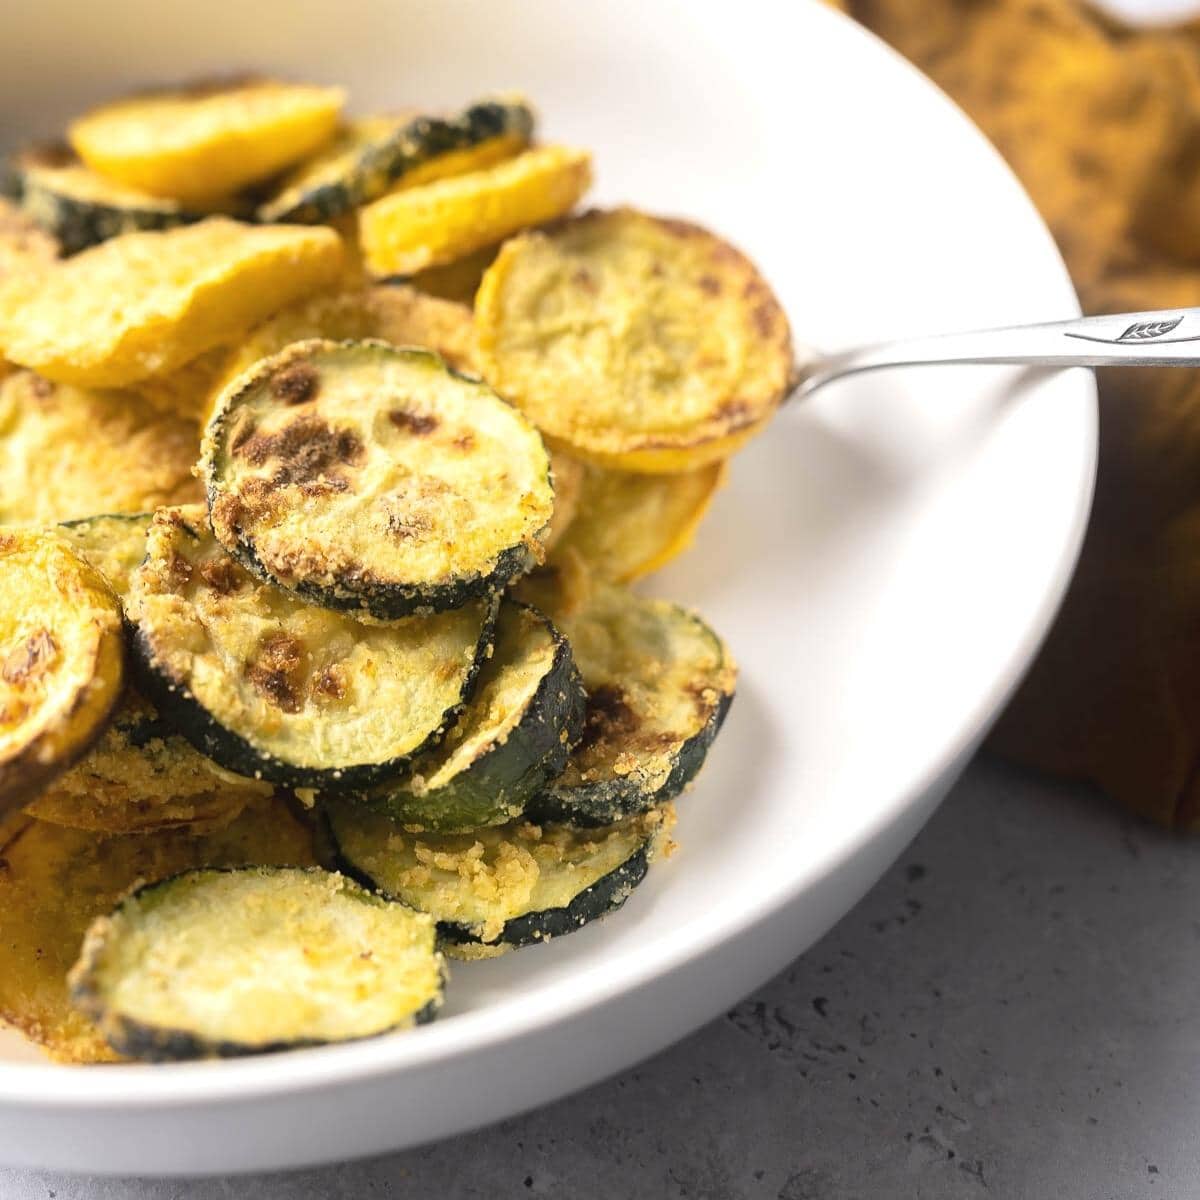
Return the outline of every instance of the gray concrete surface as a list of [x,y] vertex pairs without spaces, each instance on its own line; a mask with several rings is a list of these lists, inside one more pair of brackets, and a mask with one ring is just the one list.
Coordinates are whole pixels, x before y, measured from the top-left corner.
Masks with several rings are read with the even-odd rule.
[[462,1138],[399,1155],[288,1175],[194,1182],[94,1180],[0,1170],[1,1200],[367,1200],[374,1197],[560,1197],[569,1200],[741,1200],[973,1200],[1182,1200],[1200,1195],[1200,842],[1175,840],[1131,820],[1084,790],[1054,785],[984,759],[974,765],[923,834],[873,892],[817,947],[734,1011],[638,1069],[549,1108]]

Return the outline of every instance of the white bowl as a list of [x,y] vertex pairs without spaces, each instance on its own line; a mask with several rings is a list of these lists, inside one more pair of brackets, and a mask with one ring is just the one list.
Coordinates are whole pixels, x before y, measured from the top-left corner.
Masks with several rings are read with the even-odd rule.
[[[680,802],[679,855],[656,870],[620,913],[565,940],[454,972],[445,1015],[431,1027],[374,1041],[237,1062],[75,1069],[40,1063],[9,1034],[0,1045],[0,1162],[97,1172],[190,1173],[293,1166],[407,1145],[488,1122],[586,1085],[668,1044],[743,996],[813,942],[870,886],[928,816],[1029,662],[1058,603],[1082,537],[1095,463],[1095,395],[1090,374],[940,368],[865,377],[829,390],[803,410],[789,411],[742,457],[693,551],[652,583],[653,589],[700,607],[730,641],[744,668],[739,696],[699,787]],[[852,23],[805,0],[653,0],[563,4],[547,0],[444,0],[436,5],[377,0],[215,0],[188,4],[42,2],[7,12],[0,109],[5,141],[54,132],[78,107],[135,83],[254,66],[351,85],[356,105],[451,104],[495,88],[523,88],[540,104],[546,135],[595,148],[601,203],[623,201],[708,222],[750,251],[779,290],[801,339],[827,348],[896,334],[1072,316],[1077,303],[1051,239],[1012,176],[970,123],[922,77]]]

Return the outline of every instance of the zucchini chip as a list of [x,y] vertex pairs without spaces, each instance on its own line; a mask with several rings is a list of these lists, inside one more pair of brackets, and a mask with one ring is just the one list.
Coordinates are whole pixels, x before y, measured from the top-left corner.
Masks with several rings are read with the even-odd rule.
[[469,697],[478,669],[491,647],[496,600],[478,600],[450,613],[410,618],[387,626],[365,624],[347,615],[303,603],[248,574],[213,538],[201,506],[158,510],[150,527],[146,560],[134,574],[127,615],[133,626],[144,691],[159,710],[196,748],[231,771],[287,785],[333,791],[366,787],[398,774],[406,761],[438,738]]
[[29,148],[15,156],[10,166],[19,183],[22,210],[35,224],[56,238],[67,255],[121,234],[143,230],[160,230],[198,221],[217,210],[229,212],[237,209],[233,199],[217,206],[185,206],[176,200],[159,197],[116,183],[84,166],[66,146],[48,145]]
[[554,502],[547,454],[538,432],[481,381],[452,372],[435,353],[376,341],[313,341],[297,343],[238,377],[219,400],[205,434],[200,469],[207,488],[211,524],[217,539],[250,571],[314,603],[390,621],[418,611],[443,611],[499,590],[529,570],[540,557],[539,535],[550,519]]
[[571,210],[591,184],[591,157],[587,152],[560,146],[547,146],[526,151],[497,165],[419,186],[404,187],[361,209],[359,220],[360,240],[367,265],[376,276],[407,275],[441,264],[451,262],[529,227],[560,217]]
[[260,221],[314,223],[330,220],[355,207],[381,197],[398,179],[427,181],[473,170],[514,155],[530,141],[534,115],[522,100],[495,99],[476,102],[449,119],[433,115],[376,115],[349,121],[324,151],[289,174],[257,211]]
[[179,89],[143,93],[99,107],[73,122],[68,129],[69,142],[87,165],[119,184],[181,201],[205,201],[233,194],[248,185],[264,179],[315,152],[333,137],[345,96],[341,89],[255,79],[226,83],[203,83]]
[[212,384],[206,405],[206,420],[210,418],[217,399],[237,376],[260,361],[299,341],[320,338],[338,341],[350,339],[379,339],[400,346],[420,346],[436,352],[453,368],[473,372],[475,361],[475,339],[472,313],[466,306],[429,297],[407,286],[378,286],[315,297],[285,309],[264,321],[227,355],[217,380]]
[[184,826],[195,832],[211,830],[233,821],[249,802],[272,795],[270,784],[236,775],[204,757],[162,720],[156,710],[134,690],[127,687],[110,723],[84,757],[24,808],[26,813],[43,821],[106,833],[150,833]]
[[550,523],[542,538],[543,547],[549,552],[561,541],[575,518],[578,509],[584,483],[584,465],[572,457],[558,450],[549,448],[554,494],[554,509]]
[[124,653],[119,604],[102,576],[72,551],[63,539],[50,532],[0,530],[0,810],[27,802],[80,757],[100,733],[121,691]]
[[726,457],[766,425],[786,392],[793,364],[789,324],[772,291],[748,259],[728,244],[695,225],[622,209],[589,213],[544,232],[531,232],[507,242],[483,279],[475,304],[484,374],[500,392],[522,408],[545,434],[579,455],[617,469],[662,472],[688,470]]
[[[214,828],[233,819],[252,798],[271,795],[271,785],[229,772],[198,752],[162,720],[156,709],[128,685],[108,726],[81,760],[53,783],[25,811],[38,819],[110,833],[135,833],[188,825],[192,830]],[[63,524],[58,529],[78,554],[103,575],[119,599],[128,598],[133,573],[145,557],[147,533],[153,514],[97,516]]]
[[688,548],[701,521],[728,472],[724,461],[665,476],[609,470],[589,464],[584,472],[574,519],[558,545],[578,553],[598,577],[626,583],[655,571]]
[[0,197],[0,282],[14,277],[38,272],[53,264],[59,256],[61,248],[56,239],[44,231],[12,201]]
[[667,601],[648,599],[596,579],[583,603],[570,595],[571,582],[565,571],[549,570],[522,584],[518,594],[547,613],[569,639],[588,694],[584,732],[563,773],[530,802],[526,812],[532,820],[604,824],[677,796],[697,774],[733,700],[737,671],[722,640],[696,615]]
[[114,1060],[116,1056],[89,1022],[70,1005],[67,977],[90,922],[108,912],[131,887],[194,868],[269,864],[307,866],[315,863],[312,834],[282,800],[268,800],[249,808],[229,825],[201,834],[186,829],[126,836],[105,836],[16,815],[0,829],[0,1021],[16,1028],[58,1060],[79,1063]]
[[577,742],[583,729],[584,693],[568,644],[546,618],[530,607],[506,600],[499,614],[494,652],[482,669],[474,698],[441,746],[415,762],[411,774],[396,784],[384,785],[361,797],[362,802],[404,824],[407,829],[462,831],[506,822],[520,816],[528,799],[564,770],[570,747]]
[[16,278],[0,289],[0,353],[56,381],[96,387],[120,387],[172,371],[217,345],[231,342],[270,312],[334,283],[341,269],[341,242],[331,229],[294,227],[254,227],[216,216],[199,223],[164,231],[124,234],[60,262],[29,279]]
[[132,392],[88,390],[54,383],[27,371],[17,371],[0,380],[0,525],[48,524],[98,513],[140,512],[164,504],[177,504],[201,498],[202,490],[191,470],[199,454],[199,427],[195,420],[158,411]]
[[675,821],[670,803],[601,828],[581,829],[563,825],[539,826],[520,821],[463,834],[411,834],[381,814],[370,813],[343,801],[329,806],[328,813],[338,849],[349,870],[408,905],[430,914],[436,921],[447,953],[454,956],[461,946],[470,958],[478,947],[515,948],[572,932],[622,905],[657,856],[669,849],[669,833]]
[[430,1021],[441,1003],[444,979],[443,958],[436,948],[434,923],[427,915],[371,892],[341,875],[319,869],[247,867],[239,870],[194,870],[136,890],[89,928],[79,960],[69,975],[72,1001],[118,1053],[150,1062],[236,1056],[356,1040]]

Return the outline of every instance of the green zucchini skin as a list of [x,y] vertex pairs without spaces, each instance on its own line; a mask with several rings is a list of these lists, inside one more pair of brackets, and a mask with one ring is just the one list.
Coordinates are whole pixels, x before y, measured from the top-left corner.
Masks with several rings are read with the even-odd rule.
[[[236,732],[220,723],[199,703],[189,689],[181,685],[159,670],[144,632],[134,624],[132,641],[134,673],[141,689],[172,727],[199,751],[232,772],[292,788],[313,788],[330,795],[340,795],[369,788],[403,774],[412,756],[333,769],[297,766],[259,749]],[[412,752],[414,757],[436,745],[469,700],[493,641],[500,596],[493,596],[460,703],[446,714],[444,725]]]
[[[501,740],[493,740],[462,770],[441,785],[418,793],[403,779],[396,785],[386,785],[354,798],[409,828],[443,832],[461,832],[506,822],[521,815],[529,799],[563,771],[571,749],[582,735],[585,705],[583,685],[567,641],[549,620],[530,606],[509,600],[504,603],[525,617],[535,619],[553,638],[553,658],[514,728]],[[440,753],[435,751],[431,763],[414,762],[414,771],[428,778],[438,769]],[[486,684],[480,683],[476,698],[483,702]],[[502,632],[495,645],[501,646]]]
[[106,202],[73,193],[62,178],[46,168],[69,165],[72,159],[70,152],[58,147],[35,148],[17,156],[10,168],[19,188],[22,209],[40,226],[59,240],[67,256],[124,233],[162,230],[203,220],[206,214],[190,211],[171,201],[155,202],[148,196],[145,204]]
[[677,797],[699,773],[732,705],[733,694],[725,694],[705,726],[681,746],[669,775],[661,787],[653,791],[642,790],[634,777],[598,780],[571,786],[560,784],[556,778],[531,799],[526,809],[527,818],[536,822],[567,823],[586,827],[603,826]]
[[649,854],[644,846],[612,871],[578,894],[567,906],[524,914],[506,922],[496,942],[487,943],[473,933],[469,927],[451,922],[438,922],[439,937],[448,945],[504,945],[515,949],[571,933],[621,907],[634,889],[644,878],[649,868]]
[[[100,942],[89,937],[85,941],[81,957],[70,974],[69,993],[72,1005],[99,1022],[105,1041],[118,1053],[138,1061],[158,1063],[211,1058],[230,1058],[302,1049],[331,1044],[328,1040],[316,1038],[281,1038],[254,1044],[248,1044],[225,1038],[208,1038],[188,1030],[166,1028],[148,1024],[110,1009],[98,986],[96,967],[101,951]],[[447,973],[443,962],[439,970],[440,985],[437,994],[405,1020],[390,1028],[337,1040],[356,1041],[432,1022],[441,1006]],[[172,886],[189,876],[200,874],[231,875],[246,871],[246,867],[212,867],[182,872],[137,887],[118,904],[118,911],[131,902]],[[274,874],[289,870],[316,876],[330,873],[319,867],[291,868],[255,867],[256,871]],[[364,890],[374,895],[379,894],[368,886]]]
[[441,155],[472,148],[494,138],[512,136],[528,143],[535,123],[531,109],[524,102],[495,99],[474,102],[452,118],[424,115],[413,118],[388,137],[366,143],[340,178],[325,181],[308,188],[284,185],[280,192],[260,203],[256,213],[258,221],[314,224],[330,221],[350,210],[378,198],[407,173]]

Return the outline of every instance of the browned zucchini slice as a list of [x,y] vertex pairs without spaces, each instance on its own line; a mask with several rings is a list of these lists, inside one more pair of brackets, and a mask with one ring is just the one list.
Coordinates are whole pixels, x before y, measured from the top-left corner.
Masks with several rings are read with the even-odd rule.
[[159,412],[133,393],[85,389],[56,384],[28,371],[16,371],[0,381],[0,525],[48,524],[98,513],[140,512],[162,504],[180,503],[201,498],[202,490],[191,470],[199,454],[199,428],[195,419]]
[[431,917],[365,889],[344,876],[322,869],[248,867],[235,870],[197,869],[138,889],[90,927],[79,959],[69,975],[72,999],[116,1052],[149,1061],[236,1056],[360,1039],[430,1021],[441,1002],[445,972]]
[[541,553],[537,538],[550,519],[554,500],[547,454],[538,432],[480,381],[455,373],[433,352],[381,342],[314,340],[295,344],[237,378],[219,400],[205,435],[201,464],[214,534],[248,569],[314,603],[391,620],[419,611],[443,611],[499,590],[530,569]]
[[726,476],[726,463],[717,462],[684,472],[661,475],[616,471],[587,464],[583,476],[573,520],[558,545],[579,554],[596,575],[619,582],[629,582],[656,570],[688,548],[703,517]]
[[285,168],[315,152],[334,135],[345,94],[341,89],[254,79],[224,83],[203,83],[177,89],[141,93],[97,108],[72,123],[67,134],[74,149],[91,168],[118,183],[161,196],[186,201],[203,200],[230,195]]
[[256,327],[228,355],[218,378],[211,386],[204,416],[209,419],[218,397],[238,375],[263,359],[276,354],[295,342],[317,338],[337,340],[358,339],[379,339],[400,346],[420,346],[438,353],[452,368],[474,371],[475,339],[471,310],[462,305],[440,300],[404,286],[379,286],[318,296],[280,311]]
[[0,812],[29,800],[80,757],[100,733],[121,691],[124,653],[119,603],[102,576],[73,552],[61,537],[47,532],[0,530]]
[[527,606],[505,600],[500,611],[493,654],[482,668],[475,696],[441,746],[418,759],[407,776],[393,784],[385,784],[356,799],[414,829],[460,831],[503,823],[520,816],[528,799],[563,771],[569,751],[582,733],[585,696],[568,644],[546,617]]
[[485,376],[500,392],[517,403],[546,434],[579,455],[618,469],[664,472],[690,469],[726,457],[766,424],[786,392],[793,364],[788,321],[769,287],[749,261],[728,244],[695,225],[622,209],[589,213],[545,232],[530,232],[508,242],[486,274],[476,299],[476,316]]
[[269,313],[334,283],[342,267],[341,241],[331,229],[294,226],[254,227],[216,216],[199,223],[158,232],[124,234],[57,263],[33,277],[9,280],[0,291],[0,351],[10,360],[57,381],[97,387],[120,387],[172,371],[213,347],[232,342]]
[[107,913],[131,887],[197,867],[266,864],[307,866],[315,863],[312,835],[282,801],[268,800],[249,808],[230,824],[209,832],[174,830],[125,836],[106,836],[18,816],[0,829],[0,1021],[16,1028],[58,1060],[73,1062],[110,1061],[116,1057],[88,1020],[70,1005],[66,975],[77,957],[84,934],[93,919]]
[[237,212],[237,203],[231,199],[214,207],[205,205],[185,206],[176,200],[157,196],[116,183],[83,165],[68,147],[58,145],[46,145],[27,148],[15,156],[10,166],[19,183],[22,211],[41,228],[54,236],[68,255],[121,234],[143,230],[159,230],[199,221],[214,211]]
[[360,242],[369,269],[378,276],[409,275],[429,267],[453,261],[524,229],[569,213],[591,183],[591,161],[588,152],[560,146],[546,146],[530,150],[488,168],[418,186],[402,188],[361,209],[359,221]]
[[406,761],[438,738],[468,699],[479,667],[491,646],[495,599],[476,600],[453,612],[411,618],[385,626],[363,623],[350,616],[306,604],[248,574],[213,538],[201,506],[158,510],[149,531],[146,562],[135,572],[127,614],[134,627],[143,690],[169,722],[201,751],[231,771],[294,786],[332,791],[365,787],[398,774]]
[[443,177],[464,172],[517,153],[530,140],[534,116],[526,103],[518,99],[501,99],[477,101],[455,116],[417,115],[377,115],[348,121],[327,149],[289,174],[258,210],[259,220],[314,223],[328,220],[381,196],[399,179]]
[[699,772],[735,693],[736,669],[724,642],[697,615],[666,601],[649,599],[593,579],[585,597],[572,596],[566,573],[551,569],[520,585],[519,596],[544,610],[569,639],[588,694],[584,732],[563,773],[527,805],[527,814],[535,820],[604,824],[677,796]]
[[580,829],[564,825],[539,826],[520,821],[461,834],[410,833],[381,815],[341,802],[330,806],[329,815],[338,850],[348,867],[388,894],[434,917],[448,954],[454,955],[457,947],[515,948],[569,933],[621,906],[644,876],[650,863],[668,847],[675,814],[670,803],[603,828]]

